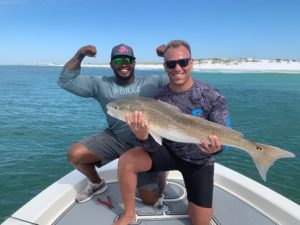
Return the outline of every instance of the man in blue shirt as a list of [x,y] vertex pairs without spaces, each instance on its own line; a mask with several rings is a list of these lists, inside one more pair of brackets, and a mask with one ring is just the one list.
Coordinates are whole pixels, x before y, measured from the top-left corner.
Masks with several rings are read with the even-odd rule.
[[[114,72],[115,76],[94,76],[82,75],[80,72],[82,60],[86,57],[95,57],[97,53],[96,47],[91,45],[85,46],[79,49],[77,53],[66,63],[58,80],[58,84],[64,89],[76,95],[87,98],[90,97],[95,99],[101,106],[105,114],[108,126],[105,130],[90,136],[74,144],[68,152],[68,159],[71,164],[88,178],[89,182],[86,188],[76,196],[76,200],[81,203],[89,200],[96,194],[104,192],[107,188],[105,181],[98,175],[95,166],[99,167],[104,165],[119,157],[124,152],[137,146],[138,144],[133,134],[126,124],[108,115],[105,107],[107,103],[116,99],[133,97],[137,96],[152,97],[162,87],[168,83],[168,79],[165,77],[152,75],[150,76],[135,76],[134,70],[135,68],[135,57],[132,48],[124,44],[119,44],[112,49],[110,66]],[[146,204],[154,204],[158,198],[164,186],[164,173],[150,172],[152,173],[143,173],[139,175],[139,189],[141,197]]]

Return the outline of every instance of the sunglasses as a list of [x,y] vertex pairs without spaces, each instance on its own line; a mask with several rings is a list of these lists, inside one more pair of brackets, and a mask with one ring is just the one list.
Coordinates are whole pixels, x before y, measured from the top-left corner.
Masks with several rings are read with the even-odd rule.
[[122,64],[123,63],[128,64],[132,64],[133,60],[132,58],[128,57],[118,57],[120,58],[115,58],[113,59],[113,63],[118,66]]
[[184,58],[186,59],[175,60],[169,61],[165,61],[165,63],[167,67],[167,68],[172,69],[174,69],[175,68],[177,64],[181,67],[182,67],[182,68],[187,66],[189,64],[190,58]]

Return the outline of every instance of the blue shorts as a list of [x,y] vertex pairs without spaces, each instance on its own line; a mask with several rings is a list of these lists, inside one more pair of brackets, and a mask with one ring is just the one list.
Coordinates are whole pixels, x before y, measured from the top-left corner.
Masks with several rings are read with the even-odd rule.
[[158,171],[179,170],[182,174],[185,184],[187,191],[187,197],[189,201],[201,207],[208,208],[212,207],[213,192],[214,178],[214,165],[205,166],[201,165],[193,164],[184,160],[176,155],[165,147],[158,148],[158,151],[152,152],[147,152],[152,160],[152,166],[150,171]]

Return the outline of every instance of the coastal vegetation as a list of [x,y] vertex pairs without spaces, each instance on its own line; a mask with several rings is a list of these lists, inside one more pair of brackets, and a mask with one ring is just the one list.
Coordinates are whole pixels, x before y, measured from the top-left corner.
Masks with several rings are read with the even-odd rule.
[[199,59],[195,59],[195,63],[200,64],[220,64],[233,65],[237,65],[241,63],[255,63],[259,62],[268,61],[271,63],[275,62],[276,63],[281,63],[285,62],[286,63],[293,62],[297,62],[297,60],[285,59],[279,59],[261,60],[253,58],[240,58],[236,59],[218,58],[201,58]]
[[[194,58],[195,65],[202,66],[210,68],[214,67],[215,68],[226,66],[227,67],[229,66],[233,68],[237,68],[241,69],[241,66],[247,66],[248,70],[250,65],[254,70],[257,69],[268,70],[272,70],[273,67],[276,70],[295,70],[299,71],[300,65],[300,61],[292,59],[282,59],[278,58],[274,59],[266,59],[244,58],[236,58],[238,59],[230,58]],[[157,67],[161,68],[163,59],[161,62],[144,62],[136,61],[136,65],[140,67],[143,66],[148,68],[153,67]],[[84,67],[110,67],[109,63],[102,63],[86,62],[81,65]],[[31,65],[38,66],[63,66],[63,64],[55,63],[35,63]]]

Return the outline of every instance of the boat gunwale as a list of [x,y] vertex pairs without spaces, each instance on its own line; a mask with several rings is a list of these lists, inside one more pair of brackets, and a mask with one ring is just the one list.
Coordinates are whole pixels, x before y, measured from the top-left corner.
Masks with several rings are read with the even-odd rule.
[[[215,185],[230,194],[252,207],[274,222],[281,225],[296,224],[300,222],[300,215],[297,214],[300,210],[300,206],[283,196],[255,181],[239,173],[217,163],[215,165],[215,174],[214,179]],[[10,217],[1,224],[4,225],[39,224],[49,225],[53,224],[60,216],[63,213],[74,203],[77,192],[85,187],[87,181],[84,175],[79,172],[74,170],[51,185],[36,196],[18,210]],[[117,182],[117,160],[97,170],[108,183],[113,182]],[[182,179],[180,171],[170,171],[168,175],[168,179]]]

